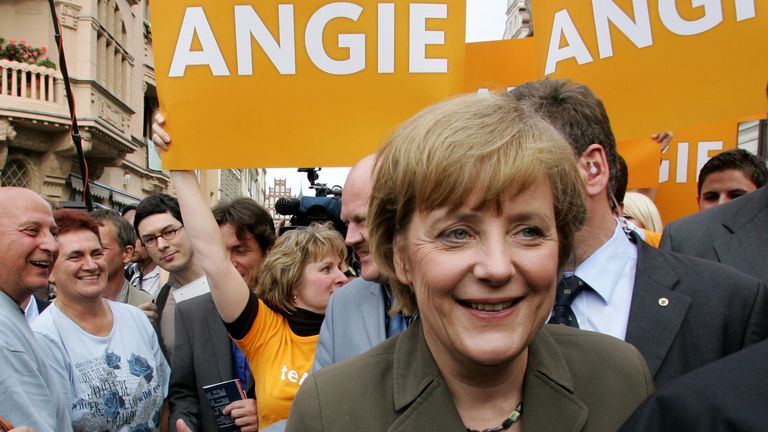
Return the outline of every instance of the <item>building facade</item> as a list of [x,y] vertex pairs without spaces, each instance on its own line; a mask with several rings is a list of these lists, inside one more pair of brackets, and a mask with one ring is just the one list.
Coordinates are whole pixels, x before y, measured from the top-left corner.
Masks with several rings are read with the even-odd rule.
[[[172,191],[167,173],[162,171],[149,139],[152,113],[158,107],[152,47],[148,0],[56,0],[55,4],[61,30],[84,155],[87,163],[92,195],[96,203],[118,209],[135,202],[152,193]],[[27,187],[37,191],[55,205],[82,200],[83,181],[70,131],[71,121],[55,40],[49,3],[45,0],[3,0],[0,4],[0,54],[6,54],[0,61],[0,185]],[[264,203],[264,169],[208,171],[201,178],[201,185],[215,203],[217,199],[245,195]],[[24,52],[39,53],[44,49],[49,61],[41,65],[26,63],[23,58],[8,59],[9,45],[14,45]]]
[[[148,14],[146,2],[138,0],[70,0],[55,2],[59,19],[83,148],[94,201],[118,209],[148,194],[169,190],[168,174],[148,169],[148,122],[157,104],[151,44],[150,26],[145,24]],[[30,48],[44,48],[55,67],[44,67],[6,59],[0,61],[0,162],[3,185],[23,186],[36,190],[55,204],[67,201],[81,201],[83,183],[74,145],[69,130],[72,121],[66,99],[49,6],[46,0],[7,0],[0,3],[0,34],[6,45],[12,41]]]
[[507,12],[506,10],[507,19],[503,39],[510,39],[525,38],[533,35],[533,31],[531,11],[531,0],[507,0]]
[[275,209],[275,203],[280,198],[291,198],[291,188],[286,186],[286,179],[274,179],[273,186],[270,186],[265,196],[265,207],[269,212],[272,217],[276,227],[280,226],[285,223],[290,219],[290,216],[279,215]]

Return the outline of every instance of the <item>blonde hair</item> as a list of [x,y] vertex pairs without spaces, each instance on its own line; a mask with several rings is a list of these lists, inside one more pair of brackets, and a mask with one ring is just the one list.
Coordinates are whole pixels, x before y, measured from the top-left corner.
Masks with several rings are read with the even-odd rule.
[[559,242],[559,263],[561,268],[572,250],[574,234],[583,224],[586,217],[583,180],[579,176],[573,151],[560,134],[545,121],[526,111],[508,94],[460,96],[427,108],[400,126],[379,150],[369,211],[369,235],[373,256],[382,272],[389,280],[398,301],[398,309],[409,315],[418,308],[412,288],[401,284],[396,277],[394,262],[394,244],[396,236],[406,230],[415,211],[426,211],[447,207],[453,211],[480,193],[480,206],[494,203],[499,207],[504,196],[517,195],[543,176],[550,182],[554,198],[556,225]]
[[298,228],[287,232],[280,236],[268,254],[259,273],[256,294],[270,309],[289,314],[296,310],[292,294],[293,290],[302,282],[305,267],[310,263],[320,259],[329,253],[336,253],[342,262],[346,259],[347,251],[342,236],[327,225],[313,223],[305,228]]
[[625,217],[629,217],[638,221],[647,230],[661,233],[663,228],[661,217],[659,212],[653,201],[645,195],[635,192],[627,192],[623,202],[623,213]]

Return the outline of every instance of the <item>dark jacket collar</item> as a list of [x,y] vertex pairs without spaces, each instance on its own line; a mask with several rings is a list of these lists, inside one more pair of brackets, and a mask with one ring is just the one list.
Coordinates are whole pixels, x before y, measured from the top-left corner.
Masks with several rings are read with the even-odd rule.
[[[423,336],[422,323],[418,320],[398,339],[395,347],[393,373],[394,404],[397,411],[404,410],[398,421],[393,424],[389,431],[446,430],[463,430],[463,425],[445,383]],[[524,406],[524,420],[527,430],[580,430],[586,421],[588,412],[586,406],[573,393],[573,379],[563,354],[544,326],[528,348],[529,359],[525,377],[523,402]]]

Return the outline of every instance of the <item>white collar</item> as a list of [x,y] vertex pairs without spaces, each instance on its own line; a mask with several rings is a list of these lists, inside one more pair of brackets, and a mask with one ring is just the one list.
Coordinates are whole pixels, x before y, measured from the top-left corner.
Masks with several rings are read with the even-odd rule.
[[627,261],[632,258],[634,246],[625,233],[621,225],[617,223],[612,237],[576,268],[575,274],[591,287],[606,304],[610,303],[611,299],[624,271]]

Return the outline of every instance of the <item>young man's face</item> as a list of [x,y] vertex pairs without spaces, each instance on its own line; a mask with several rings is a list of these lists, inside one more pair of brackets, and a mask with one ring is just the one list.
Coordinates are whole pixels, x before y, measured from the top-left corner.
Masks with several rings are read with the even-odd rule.
[[698,201],[699,210],[705,210],[723,204],[757,189],[744,171],[736,169],[728,169],[721,171],[713,172],[707,176],[703,183]]
[[[180,221],[167,212],[154,214],[143,219],[138,226],[138,232],[148,254],[160,267],[172,274],[185,270],[190,263],[193,256],[192,248]],[[167,240],[161,236],[164,232],[171,239]]]

